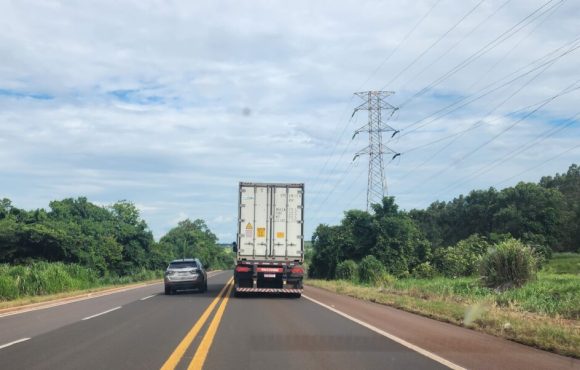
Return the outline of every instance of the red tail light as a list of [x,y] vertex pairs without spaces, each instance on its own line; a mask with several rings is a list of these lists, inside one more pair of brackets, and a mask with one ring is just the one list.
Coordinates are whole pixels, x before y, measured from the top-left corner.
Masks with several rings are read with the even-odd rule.
[[294,266],[293,268],[292,266],[291,273],[294,274],[303,274],[304,272],[303,268],[300,266]]
[[250,272],[250,267],[242,266],[237,266],[235,270],[235,271],[239,273]]

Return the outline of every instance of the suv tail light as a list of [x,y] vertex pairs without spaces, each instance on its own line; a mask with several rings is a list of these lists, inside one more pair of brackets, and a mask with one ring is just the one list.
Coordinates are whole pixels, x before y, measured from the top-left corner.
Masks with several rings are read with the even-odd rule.
[[300,266],[293,266],[291,270],[291,274],[302,274],[304,273],[304,269]]
[[236,272],[241,273],[248,272],[250,271],[250,267],[242,266],[237,266],[235,270]]

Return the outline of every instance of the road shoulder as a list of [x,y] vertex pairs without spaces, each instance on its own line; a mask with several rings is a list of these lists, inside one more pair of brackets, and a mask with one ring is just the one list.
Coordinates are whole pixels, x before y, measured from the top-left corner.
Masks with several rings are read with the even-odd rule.
[[310,297],[344,313],[426,350],[463,367],[471,369],[523,369],[527,370],[540,369],[580,369],[580,361],[575,359],[557,355],[486,334],[431,319],[390,307],[341,295],[318,288],[307,286],[304,291],[305,295]]

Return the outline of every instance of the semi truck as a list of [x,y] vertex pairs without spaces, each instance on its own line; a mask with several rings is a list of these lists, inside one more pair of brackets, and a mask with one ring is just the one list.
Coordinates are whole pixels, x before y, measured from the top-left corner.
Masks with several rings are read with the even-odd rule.
[[235,297],[250,293],[267,293],[288,294],[299,298],[303,292],[304,230],[304,184],[239,182],[239,190],[237,239],[233,246],[236,257],[236,266],[234,271]]

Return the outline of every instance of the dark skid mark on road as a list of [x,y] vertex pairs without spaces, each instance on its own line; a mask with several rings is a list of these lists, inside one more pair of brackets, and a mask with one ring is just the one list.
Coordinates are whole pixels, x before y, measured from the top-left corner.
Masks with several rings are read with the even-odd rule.
[[314,352],[335,351],[380,352],[385,352],[385,346],[383,342],[379,341],[375,338],[367,336],[359,336],[341,335],[342,336],[329,335],[252,335],[250,341],[252,350],[259,351],[299,351]]

